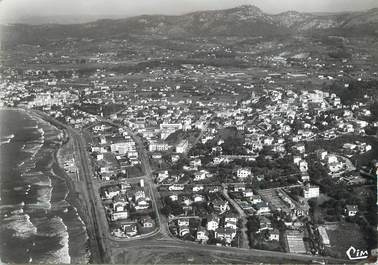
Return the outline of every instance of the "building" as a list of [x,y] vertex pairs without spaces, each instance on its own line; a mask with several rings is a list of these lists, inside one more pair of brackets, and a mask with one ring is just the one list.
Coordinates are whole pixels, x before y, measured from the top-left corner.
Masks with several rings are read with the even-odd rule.
[[322,245],[323,244],[327,246],[330,246],[330,240],[328,236],[327,232],[324,226],[319,226],[318,230],[322,241]]
[[222,240],[224,240],[228,243],[232,243],[231,242],[234,238],[236,235],[236,230],[232,228],[226,227],[228,228],[217,228],[215,231],[215,238]]
[[318,186],[307,184],[304,188],[303,193],[304,191],[304,198],[308,199],[313,198],[319,197],[320,192],[319,190],[319,186]]
[[214,231],[219,227],[219,223],[220,219],[218,216],[214,215],[211,215],[207,217],[207,227],[206,227],[208,231]]
[[245,179],[252,175],[251,169],[249,168],[239,168],[237,171],[237,177],[240,179]]
[[131,140],[131,141],[120,142],[114,143],[110,145],[111,152],[123,155],[129,152],[134,151],[136,150],[135,146],[135,142]]
[[279,241],[280,235],[279,230],[277,229],[272,230],[274,231],[270,231],[269,236],[269,240],[272,241]]
[[181,237],[182,237],[190,233],[190,231],[189,226],[179,226],[178,230],[180,238]]
[[122,219],[127,219],[129,215],[128,211],[126,210],[122,211],[114,212],[111,214],[111,220],[114,221]]
[[301,160],[300,162],[299,160],[299,168],[301,172],[306,172],[308,169],[308,164],[305,160]]
[[144,228],[153,228],[155,226],[155,222],[152,218],[148,217],[141,219],[141,224],[142,224]]
[[187,140],[182,140],[176,147],[176,153],[185,153],[187,150],[189,145]]
[[209,239],[208,235],[208,231],[203,227],[199,227],[197,231],[196,238],[199,241],[207,241]]
[[166,143],[162,141],[150,141],[149,144],[149,151],[152,152],[159,151],[159,152],[163,151],[167,151],[169,149],[169,145]]
[[137,229],[137,225],[134,223],[129,223],[131,224],[126,224],[122,225],[122,229],[126,235],[126,236],[131,237],[136,236],[138,233]]
[[358,211],[358,206],[356,205],[346,205],[345,211],[346,211],[347,216],[351,217],[356,216],[356,215]]

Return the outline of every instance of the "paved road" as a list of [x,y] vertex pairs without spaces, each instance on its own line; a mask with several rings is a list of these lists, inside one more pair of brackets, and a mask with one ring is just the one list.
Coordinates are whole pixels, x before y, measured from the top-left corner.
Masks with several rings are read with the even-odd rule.
[[228,192],[228,185],[224,184],[223,185],[223,194],[225,197],[229,202],[237,211],[242,221],[241,236],[242,241],[240,247],[243,248],[249,249],[249,243],[247,231],[247,225],[248,219],[247,221],[247,216],[243,210],[241,208],[234,200],[229,197]]
[[129,128],[120,124],[115,123],[112,121],[99,117],[97,118],[101,121],[107,123],[116,127],[121,127],[127,131],[127,132],[132,138],[136,144],[137,150],[139,154],[139,158],[141,162],[145,172],[146,178],[145,180],[149,183],[150,188],[150,192],[152,199],[154,209],[157,214],[157,219],[159,227],[158,231],[162,236],[167,238],[171,237],[168,226],[168,221],[165,215],[160,212],[163,207],[162,202],[160,194],[157,189],[157,186],[154,184],[152,171],[148,155],[143,143],[140,137],[138,136]]
[[[314,260],[321,261],[325,258],[309,255],[269,251],[253,249],[249,249],[225,247],[220,247],[212,245],[201,245],[195,242],[181,241],[176,241],[161,239],[156,239],[154,240],[144,240],[136,241],[131,244],[125,245],[119,248],[113,249],[113,258],[117,258],[118,255],[123,255],[129,253],[144,253],[150,251],[157,251],[162,253],[167,252],[172,252],[172,254],[181,250],[188,251],[194,253],[212,255],[223,255],[231,257],[237,257],[240,261],[244,260],[245,263],[253,263],[257,258],[261,259],[274,260],[277,262],[287,263],[289,261],[299,263],[313,263]],[[327,259],[328,263],[341,264],[348,262],[344,260],[330,258],[331,259]]]

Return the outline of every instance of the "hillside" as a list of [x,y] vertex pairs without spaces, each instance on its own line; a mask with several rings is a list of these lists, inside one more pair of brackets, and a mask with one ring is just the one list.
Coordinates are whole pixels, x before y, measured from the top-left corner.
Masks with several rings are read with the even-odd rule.
[[138,34],[142,35],[155,34],[169,37],[224,36],[271,36],[293,34],[319,33],[332,34],[339,32],[343,34],[354,34],[358,35],[369,34],[378,35],[378,8],[372,9],[365,12],[359,12],[323,15],[310,14],[291,11],[275,15],[270,15],[251,5],[245,5],[231,9],[211,11],[200,11],[179,16],[147,15],[115,20],[107,19],[82,24],[62,25],[55,24],[37,25],[15,24],[2,26],[2,40],[8,42],[29,43],[42,42],[46,40],[58,39],[70,37],[77,38],[118,38],[122,39],[132,34]]

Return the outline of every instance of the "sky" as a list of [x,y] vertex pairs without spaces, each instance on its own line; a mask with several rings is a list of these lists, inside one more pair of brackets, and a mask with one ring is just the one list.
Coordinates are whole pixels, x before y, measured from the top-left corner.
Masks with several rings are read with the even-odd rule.
[[126,17],[144,14],[182,14],[194,11],[216,9],[222,9],[234,7],[244,4],[253,4],[260,8],[267,13],[277,13],[292,10],[307,12],[326,12],[355,11],[366,10],[374,7],[378,7],[378,0],[0,0],[0,22],[16,22],[21,19],[27,17],[75,16],[85,15],[95,17]]

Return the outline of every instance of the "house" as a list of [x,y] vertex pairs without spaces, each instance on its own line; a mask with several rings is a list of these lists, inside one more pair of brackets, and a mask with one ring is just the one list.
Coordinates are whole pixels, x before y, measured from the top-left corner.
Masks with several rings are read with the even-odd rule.
[[165,170],[157,173],[156,182],[159,183],[160,183],[166,179],[169,178],[169,174],[167,170]]
[[111,213],[111,217],[110,215],[112,221],[116,221],[122,219],[127,219],[129,215],[128,211],[125,209],[124,211],[120,211]]
[[301,178],[302,182],[309,182],[310,181],[310,177],[308,173],[306,172],[302,172],[301,174]]
[[338,161],[337,156],[332,154],[330,154],[326,156],[327,165],[328,164],[337,163]]
[[319,226],[318,229],[321,239],[322,243],[323,244],[327,246],[330,246],[330,241],[326,228],[323,226]]
[[171,191],[180,191],[184,190],[184,185],[176,184],[172,184],[174,185],[170,185],[168,189]]
[[109,187],[104,190],[104,194],[106,199],[111,199],[116,196],[120,194],[121,190],[119,186],[111,186]]
[[113,199],[112,208],[113,206],[113,211],[116,212],[120,212],[125,211],[128,204],[128,202],[123,198],[119,196],[120,197],[116,197]]
[[196,239],[199,241],[207,241],[209,239],[208,235],[208,231],[203,227],[199,227],[196,234]]
[[188,196],[183,196],[181,200],[183,205],[188,206],[190,206],[193,202],[193,200]]
[[176,194],[173,194],[169,195],[169,198],[173,201],[177,201],[178,199],[178,195]]
[[222,240],[224,240],[228,243],[232,243],[231,242],[234,238],[236,235],[236,230],[228,227],[229,228],[217,228],[215,231],[215,238]]
[[308,169],[308,163],[304,160],[300,160],[298,166],[299,166],[299,170],[302,172],[306,172]]
[[215,211],[222,213],[228,210],[229,208],[228,201],[224,201],[220,199],[216,199],[212,201],[212,205]]
[[210,231],[214,231],[219,227],[219,223],[220,219],[217,215],[211,215],[207,217],[207,230]]
[[293,146],[293,151],[295,151],[301,154],[305,153],[305,145],[303,144],[297,144]]
[[207,190],[209,193],[215,193],[220,191],[221,190],[220,186],[210,186],[212,187],[208,187]]
[[279,230],[277,229],[272,229],[274,230],[270,231],[269,236],[269,240],[272,241],[279,241],[280,235]]
[[272,225],[271,220],[266,217],[262,216],[260,216],[259,219],[259,224],[260,222],[259,228],[257,232],[260,233],[261,231],[268,230],[273,230],[273,226]]
[[345,210],[347,215],[350,217],[356,216],[356,215],[358,211],[358,206],[356,205],[346,205]]
[[313,198],[319,197],[320,192],[319,190],[319,186],[314,185],[310,185],[309,182],[304,188],[303,192],[304,194],[304,198],[308,199]]
[[180,237],[182,237],[190,233],[189,226],[179,226],[178,231]]
[[169,149],[169,145],[167,143],[163,142],[154,141],[150,141],[149,144],[149,151],[151,152],[160,151],[158,152],[167,151]]
[[235,221],[229,221],[225,222],[225,223],[224,227],[226,228],[228,227],[236,230],[237,228],[237,222]]
[[149,208],[150,204],[147,200],[144,190],[137,190],[134,195],[134,200],[136,205],[135,208],[137,210],[141,210]]
[[155,226],[155,222],[152,218],[148,217],[144,218],[141,219],[141,224],[142,224],[144,228],[153,228]]
[[335,173],[340,171],[342,170],[344,165],[343,164],[342,162],[336,161],[338,162],[333,162],[328,164],[328,168],[331,173]]
[[242,193],[244,198],[249,198],[253,197],[254,194],[252,189],[245,189],[247,190],[243,191],[243,193]]
[[171,157],[172,164],[173,163],[177,163],[175,162],[179,161],[180,157],[179,155],[175,154],[174,153]]
[[233,185],[234,192],[242,192],[246,190],[246,187],[244,183],[237,183]]
[[196,185],[194,186],[193,186],[192,190],[193,192],[197,192],[203,190],[204,188],[204,186],[202,185]]
[[136,202],[136,204],[134,208],[137,210],[144,210],[149,208],[150,207],[150,203],[148,202],[146,198],[139,198]]
[[201,160],[202,159],[197,158],[195,159],[190,161],[190,166],[195,167],[200,167],[202,165]]
[[196,202],[204,202],[205,201],[205,197],[204,196],[199,194],[195,194],[194,196],[193,194],[193,201]]
[[236,174],[237,172],[237,176],[239,179],[243,179],[242,180],[247,178],[252,175],[252,173],[250,168],[238,168]]
[[259,195],[252,195],[254,196],[250,197],[250,202],[253,204],[257,204],[263,202],[262,197]]
[[299,162],[303,159],[299,156],[293,156],[293,163],[299,166]]
[[270,213],[270,209],[267,203],[263,201],[263,202],[255,204],[254,203],[254,207],[255,209],[257,214],[260,215],[266,214]]
[[230,213],[232,212],[228,213],[225,216],[225,223],[230,222],[234,222],[236,223],[238,219],[238,215],[234,213]]
[[322,161],[324,161],[326,158],[328,154],[328,152],[327,151],[323,149],[320,149],[316,151],[317,158]]
[[194,181],[198,181],[206,179],[209,175],[209,172],[205,170],[200,170],[202,171],[195,172],[194,175]]
[[176,147],[176,153],[185,153],[188,148],[188,141],[186,140],[184,140],[180,142]]
[[124,232],[128,237],[132,237],[138,234],[137,227],[136,223],[131,223],[127,224],[123,224],[122,226],[122,229]]
[[178,220],[178,226],[189,226],[189,218],[181,218],[179,219]]

